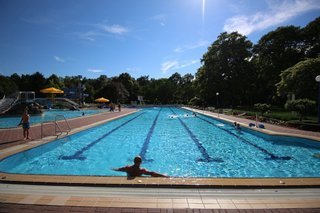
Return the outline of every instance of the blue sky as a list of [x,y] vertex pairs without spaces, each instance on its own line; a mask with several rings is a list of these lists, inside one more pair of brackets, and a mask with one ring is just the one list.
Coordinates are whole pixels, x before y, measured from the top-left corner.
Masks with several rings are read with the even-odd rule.
[[265,34],[281,26],[293,25],[303,27],[320,15],[320,0],[314,0],[0,0],[0,74],[8,76],[14,73],[23,74],[31,74],[38,71],[48,78],[52,73],[62,77],[81,75],[88,78],[96,78],[103,74],[109,77],[116,76],[127,71],[132,77],[137,78],[143,75],[148,75],[153,78],[159,78],[168,77],[177,72],[183,75],[187,73],[195,74],[200,65],[200,59],[221,32],[228,32],[237,31],[246,36],[255,44]]

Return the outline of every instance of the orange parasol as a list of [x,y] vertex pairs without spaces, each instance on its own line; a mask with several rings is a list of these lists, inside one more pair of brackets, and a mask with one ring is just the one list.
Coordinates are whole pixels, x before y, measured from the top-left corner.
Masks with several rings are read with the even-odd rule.
[[109,100],[103,97],[99,98],[94,101],[101,103],[105,103],[110,101]]

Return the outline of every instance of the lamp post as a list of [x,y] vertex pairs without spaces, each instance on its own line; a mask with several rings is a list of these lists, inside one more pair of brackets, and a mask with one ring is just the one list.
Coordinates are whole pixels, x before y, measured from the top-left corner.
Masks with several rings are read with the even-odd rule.
[[217,102],[216,105],[216,106],[218,110],[218,118],[219,116],[219,92],[216,92],[217,101],[215,102]]
[[219,99],[218,101],[219,97],[218,99],[219,95],[219,92],[216,92],[216,98],[217,96],[216,105],[217,109],[219,106]]
[[317,82],[318,82],[319,89],[318,94],[318,112],[317,110],[318,118],[318,124],[320,124],[320,75],[318,75],[318,77],[317,75],[315,79],[316,81]]
[[82,82],[82,77],[83,76],[79,75],[78,76],[79,81],[78,82],[77,93],[78,103],[80,107],[81,105],[81,100],[82,102],[81,98],[82,86],[81,80]]

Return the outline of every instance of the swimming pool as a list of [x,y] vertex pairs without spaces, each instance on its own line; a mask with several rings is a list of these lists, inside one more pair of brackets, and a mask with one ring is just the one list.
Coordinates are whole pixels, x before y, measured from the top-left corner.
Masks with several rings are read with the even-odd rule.
[[[41,114],[34,115],[30,115],[30,121],[31,125],[36,124],[43,123],[41,122],[55,121],[55,117],[58,115],[64,115],[66,119],[68,119],[82,116],[83,112],[85,116],[99,113],[107,111],[105,110],[96,109],[76,110],[75,111],[69,110],[59,110],[53,109],[55,110],[49,110],[45,111]],[[17,127],[21,119],[21,116],[1,116],[0,119],[0,128],[12,128]],[[59,120],[63,119],[61,116],[56,118]]]
[[320,151],[320,143],[306,139],[278,136],[269,136],[244,129],[238,130],[229,124],[203,115],[193,116],[190,111],[179,108],[148,108],[120,119],[74,134],[47,144],[8,157],[0,161],[0,172],[26,174],[90,175],[105,176],[125,176],[125,173],[117,172],[110,169],[132,163],[134,156],[141,155],[143,159],[143,167],[175,177],[319,177],[320,159],[312,156]]

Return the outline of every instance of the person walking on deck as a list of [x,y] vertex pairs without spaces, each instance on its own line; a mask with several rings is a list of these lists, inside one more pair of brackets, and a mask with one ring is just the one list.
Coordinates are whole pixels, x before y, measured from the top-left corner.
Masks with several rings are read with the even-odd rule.
[[26,107],[23,114],[21,118],[21,120],[18,126],[21,125],[22,125],[23,131],[24,140],[29,139],[30,139],[29,135],[30,123],[30,115],[28,113],[28,107]]

